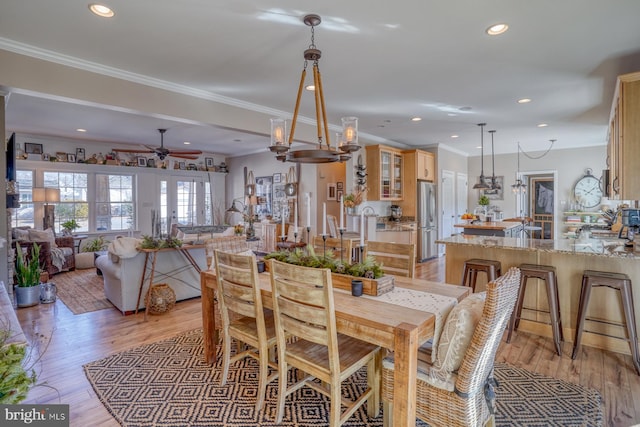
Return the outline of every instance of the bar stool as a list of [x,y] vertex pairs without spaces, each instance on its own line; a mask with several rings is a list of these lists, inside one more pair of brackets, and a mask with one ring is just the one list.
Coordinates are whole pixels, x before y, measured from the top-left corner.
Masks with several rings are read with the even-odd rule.
[[478,272],[484,272],[487,276],[487,281],[489,282],[498,278],[501,274],[501,265],[500,261],[481,259],[470,259],[465,261],[462,281],[462,285],[471,287],[473,292],[475,292],[475,290]]
[[526,287],[529,278],[536,278],[545,281],[548,304],[549,311],[534,309],[529,310],[550,314],[550,318],[554,342],[557,354],[561,357],[562,353],[561,341],[564,341],[559,304],[558,288],[556,271],[555,267],[551,266],[532,264],[521,264],[519,267],[521,271],[521,282],[516,306],[512,313],[508,326],[508,332],[506,342],[509,343],[511,339],[513,331],[518,327],[520,321]]
[[[580,345],[585,320],[589,320],[595,322],[602,322],[594,319],[587,319],[586,313],[591,293],[591,288],[596,287],[605,286],[620,291],[622,301],[628,338],[626,339],[630,345],[631,353],[634,365],[638,374],[640,375],[640,361],[638,352],[638,348],[631,279],[626,274],[588,270],[584,270],[583,276],[576,331],[572,359],[576,359]],[[593,331],[588,331],[595,334],[606,335]]]

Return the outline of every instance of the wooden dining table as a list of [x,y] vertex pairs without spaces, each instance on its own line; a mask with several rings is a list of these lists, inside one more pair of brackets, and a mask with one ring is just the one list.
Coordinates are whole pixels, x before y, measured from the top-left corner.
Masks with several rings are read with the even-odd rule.
[[[334,290],[334,298],[336,319],[338,332],[381,346],[395,352],[394,395],[393,427],[415,426],[416,414],[417,357],[419,346],[434,336],[435,314],[369,298],[355,297],[343,291]],[[218,334],[216,330],[214,307],[215,301],[216,277],[214,271],[201,271],[201,278],[204,352],[206,361],[211,364],[215,363]],[[459,301],[469,295],[471,288],[402,277],[395,277],[395,286],[443,295],[455,298]],[[269,272],[260,273],[260,282],[263,305],[268,308],[272,308],[272,295]]]

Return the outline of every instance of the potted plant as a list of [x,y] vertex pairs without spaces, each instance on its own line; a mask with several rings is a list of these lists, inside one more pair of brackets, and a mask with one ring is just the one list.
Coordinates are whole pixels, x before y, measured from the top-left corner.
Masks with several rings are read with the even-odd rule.
[[110,242],[106,240],[104,236],[99,236],[87,242],[83,247],[82,252],[96,252],[105,250]]
[[74,230],[80,227],[80,226],[75,219],[71,219],[71,220],[66,221],[61,224],[63,230],[63,235],[68,236],[72,234]]
[[27,307],[39,304],[40,300],[40,281],[41,269],[39,260],[40,252],[40,245],[33,243],[30,257],[24,254],[20,245],[16,242],[16,249],[17,253],[16,262],[16,285],[15,289],[17,302],[18,307]]
[[344,196],[344,205],[348,214],[353,215],[357,214],[357,207],[362,203],[364,196],[364,192],[367,189],[360,189],[360,188]]

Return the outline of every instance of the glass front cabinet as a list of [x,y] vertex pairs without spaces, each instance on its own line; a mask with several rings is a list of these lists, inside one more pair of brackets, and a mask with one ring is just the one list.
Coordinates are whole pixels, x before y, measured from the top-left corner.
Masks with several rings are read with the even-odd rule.
[[369,190],[367,196],[367,200],[385,200],[394,201],[403,199],[403,164],[404,160],[402,151],[393,148],[380,145],[366,146],[367,154],[367,161]]

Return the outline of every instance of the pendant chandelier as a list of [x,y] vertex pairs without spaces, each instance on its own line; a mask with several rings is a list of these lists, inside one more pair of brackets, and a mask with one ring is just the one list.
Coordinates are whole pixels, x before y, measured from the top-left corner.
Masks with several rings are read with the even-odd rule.
[[484,145],[483,140],[484,130],[483,130],[487,123],[479,123],[478,125],[481,129],[481,173],[479,178],[479,182],[474,185],[473,189],[488,189],[492,188],[485,182],[484,170],[483,168],[484,152]]
[[[313,14],[303,17],[303,22],[311,28],[311,43],[304,53],[304,65],[301,76],[289,136],[286,142],[286,120],[278,118],[271,119],[271,141],[270,150],[275,153],[278,160],[300,163],[328,163],[338,161],[345,161],[351,158],[351,153],[360,149],[358,142],[357,117],[342,117],[342,136],[336,143],[335,147],[331,146],[321,77],[319,69],[319,60],[321,56],[321,51],[315,47],[314,30],[321,22],[321,16]],[[317,147],[312,149],[305,148],[293,150],[292,147],[302,93],[305,87],[306,68],[310,60],[313,65],[313,80],[315,101],[317,136]]]
[[492,172],[490,189],[493,190],[499,190],[503,187],[497,182],[497,178],[495,175],[495,167],[494,146],[494,135],[496,131],[497,130],[489,130],[491,131],[487,131],[491,134],[491,138],[492,160]]
[[518,141],[517,163],[517,169],[516,180],[515,184],[511,185],[511,186],[513,193],[518,194],[527,192],[526,191],[526,186],[520,178],[520,173],[519,168],[520,166],[519,157],[521,149],[520,147],[520,143]]

